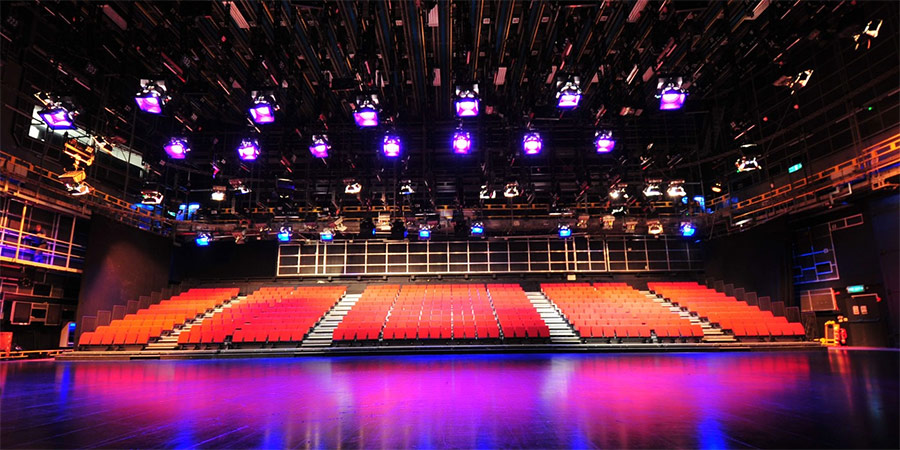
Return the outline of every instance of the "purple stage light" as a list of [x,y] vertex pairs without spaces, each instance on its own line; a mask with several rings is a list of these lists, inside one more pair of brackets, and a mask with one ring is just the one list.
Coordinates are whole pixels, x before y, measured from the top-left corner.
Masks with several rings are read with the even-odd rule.
[[454,153],[459,154],[468,154],[471,149],[471,136],[469,132],[463,131],[456,131],[453,136],[452,140],[452,144]]
[[330,147],[328,140],[326,135],[313,135],[311,144],[309,149],[312,155],[318,158],[327,158]]
[[353,113],[356,124],[360,127],[372,127],[377,126],[379,122],[377,109],[370,106],[363,106]]
[[558,101],[558,108],[569,109],[577,107],[581,99],[582,95],[576,91],[570,92],[564,92],[560,94]]
[[38,113],[42,120],[46,123],[48,127],[54,130],[60,130],[73,129],[75,128],[73,119],[71,113],[64,107],[59,106],[49,109],[45,109]]
[[473,117],[479,115],[479,100],[476,98],[462,98],[455,100],[455,109],[457,117]]
[[258,101],[250,108],[250,113],[254,122],[258,124],[266,124],[274,122],[275,119],[274,114],[274,107],[267,101],[264,100]]
[[594,142],[595,148],[597,153],[610,153],[613,149],[616,141],[612,138],[611,133],[607,132],[597,132]]
[[526,133],[523,139],[523,150],[526,155],[534,155],[540,153],[542,149],[542,140],[539,133],[535,132]]
[[135,100],[140,110],[152,114],[161,114],[162,110],[163,102],[158,92],[151,90],[145,90],[135,96]]
[[173,159],[185,159],[186,155],[190,150],[186,140],[182,138],[172,138],[164,147],[166,153]]
[[237,150],[239,156],[241,160],[246,161],[255,161],[260,154],[260,150],[258,142],[256,139],[244,139],[238,147]]
[[660,97],[660,110],[677,110],[682,108],[687,94],[677,89],[670,89],[664,90]]
[[399,137],[391,134],[385,134],[383,141],[383,152],[386,157],[394,158],[399,156],[401,152],[401,142]]

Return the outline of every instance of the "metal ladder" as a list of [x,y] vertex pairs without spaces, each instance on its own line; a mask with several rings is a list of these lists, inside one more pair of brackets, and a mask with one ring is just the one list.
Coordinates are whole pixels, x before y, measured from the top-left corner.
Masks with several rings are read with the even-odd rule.
[[362,294],[346,294],[338,302],[312,330],[301,343],[301,348],[319,348],[330,347],[332,343],[334,331],[357,302]]
[[527,297],[532,304],[539,313],[549,329],[550,341],[555,344],[580,344],[582,343],[580,338],[566,321],[552,302],[541,292],[526,292]]
[[157,341],[148,343],[143,350],[152,350],[156,351],[163,350],[176,350],[178,346],[178,338],[181,333],[190,330],[193,326],[198,325],[203,322],[203,320],[223,311],[224,309],[229,308],[238,303],[242,300],[246,299],[246,296],[239,296],[229,300],[207,312],[203,315],[185,324],[180,328],[176,328],[167,335],[161,336]]
[[734,343],[739,342],[732,336],[724,333],[722,329],[714,326],[707,321],[703,320],[695,314],[671,303],[669,300],[647,291],[640,291],[645,295],[653,300],[666,306],[674,313],[678,313],[682,318],[690,320],[692,325],[700,325],[704,334],[702,342],[725,343]]

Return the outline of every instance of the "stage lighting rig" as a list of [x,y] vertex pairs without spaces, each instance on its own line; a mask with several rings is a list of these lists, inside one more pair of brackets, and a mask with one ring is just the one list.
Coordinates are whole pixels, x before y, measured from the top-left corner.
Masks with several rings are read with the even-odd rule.
[[580,78],[576,76],[570,76],[572,77],[558,79],[556,84],[557,90],[556,96],[558,109],[573,109],[577,107],[582,97],[582,91],[580,87]]
[[662,233],[664,229],[662,224],[658,221],[653,221],[648,223],[648,233],[651,235],[658,235]]
[[606,215],[602,217],[602,226],[604,230],[612,230],[615,224],[615,220],[616,220],[615,216],[610,214],[611,215]]
[[696,231],[696,227],[690,222],[682,222],[679,229],[683,237],[692,237]]
[[853,35],[853,39],[855,43],[854,49],[858,50],[863,43],[866,49],[871,48],[871,42],[878,36],[883,20],[874,20],[868,22],[861,33]]
[[615,141],[612,137],[612,132],[607,130],[600,130],[595,133],[594,144],[596,152],[602,154],[609,153],[613,150],[615,145]]
[[472,223],[470,227],[470,232],[472,236],[482,236],[484,233],[484,226],[482,222],[478,221]]
[[464,155],[469,153],[471,149],[472,145],[471,134],[468,132],[461,129],[457,129],[454,133],[451,142],[454,154],[460,154]]
[[535,155],[540,153],[542,149],[542,139],[540,133],[533,131],[527,131],[523,137],[522,144],[523,150],[526,155]]
[[369,127],[376,127],[379,123],[379,102],[376,94],[370,94],[366,95],[358,95],[356,101],[356,108],[353,115],[356,125],[362,128]]
[[456,86],[455,91],[454,109],[457,117],[476,117],[479,113],[479,93],[477,83],[470,86]]
[[670,197],[677,198],[686,196],[686,192],[683,186],[684,180],[674,180],[669,183],[666,193]]
[[488,184],[483,184],[480,188],[479,194],[479,198],[483,200],[487,200],[496,198],[496,190],[492,189]]
[[400,137],[393,132],[392,131],[388,131],[383,138],[382,150],[384,155],[389,158],[395,158],[400,156],[401,152],[401,142]]
[[687,94],[684,81],[682,77],[672,77],[670,78],[659,78],[656,97],[660,99],[660,110],[677,110],[682,108],[686,98]]
[[252,191],[241,179],[230,179],[229,183],[233,190],[240,194],[246,194]]
[[249,112],[254,123],[259,124],[267,124],[275,122],[275,113],[279,108],[279,107],[275,100],[274,95],[270,92],[252,91],[251,96],[253,99],[253,104],[249,110]]
[[642,192],[645,197],[656,197],[663,196],[659,186],[662,180],[656,179],[647,180],[644,188]]
[[83,169],[77,168],[73,170],[65,172],[58,176],[65,186],[69,194],[73,196],[81,196],[90,193],[91,189],[89,185],[84,182],[86,175]]
[[431,227],[427,225],[421,225],[418,231],[418,235],[420,240],[429,240],[431,236]]
[[258,157],[260,153],[260,148],[258,140],[255,138],[248,138],[243,140],[242,140],[237,149],[238,157],[243,161],[255,161]]
[[761,169],[761,165],[758,162],[756,157],[749,158],[745,156],[741,156],[735,163],[737,173],[741,173],[753,171]]
[[45,107],[37,113],[44,123],[52,130],[68,130],[75,129],[74,118],[79,113],[71,106],[71,101],[67,99],[38,92],[35,96]]
[[609,192],[609,196],[611,200],[627,200],[629,197],[627,190],[628,185],[625,183],[617,183],[610,188]]
[[568,238],[572,236],[572,231],[568,224],[559,224],[558,227],[557,231],[560,238],[564,239]]
[[284,225],[280,227],[280,228],[277,234],[277,238],[279,242],[290,242],[292,235],[292,227],[289,225]]
[[324,228],[319,234],[320,236],[320,240],[323,242],[330,242],[334,240],[334,234],[332,230],[328,228]]
[[504,191],[504,198],[514,198],[520,196],[521,192],[518,182],[513,181],[506,184]]
[[[73,138],[65,142],[64,147],[64,153],[74,159],[74,164],[76,169],[82,164],[89,167],[93,163],[95,156],[95,150],[93,146],[86,145]],[[96,139],[91,138],[93,142]]]
[[332,149],[327,136],[328,135],[323,134],[319,135],[312,135],[311,142],[309,148],[310,152],[314,157],[319,158],[327,158],[329,154],[329,150]]
[[345,183],[345,188],[344,193],[349,195],[353,195],[358,194],[362,191],[362,185],[354,179],[348,179],[344,181]]
[[411,195],[415,193],[415,189],[414,188],[411,180],[402,180],[400,184],[399,193],[402,195]]
[[173,159],[180,160],[185,159],[187,155],[191,150],[189,146],[186,138],[180,137],[173,137],[165,146],[164,148],[169,157]]
[[208,246],[212,239],[211,233],[206,232],[201,232],[196,235],[195,242],[197,246]]
[[146,189],[141,191],[141,195],[142,199],[141,203],[145,205],[160,205],[164,199],[164,195],[159,191],[155,189]]
[[141,91],[135,95],[135,100],[137,105],[141,111],[152,114],[161,114],[164,106],[171,99],[167,94],[167,89],[164,81],[143,79],[140,81]]
[[723,186],[721,182],[715,182],[711,187],[711,191],[715,193],[721,193],[723,190]]
[[226,186],[213,186],[211,194],[211,200],[219,202],[224,201],[226,196]]

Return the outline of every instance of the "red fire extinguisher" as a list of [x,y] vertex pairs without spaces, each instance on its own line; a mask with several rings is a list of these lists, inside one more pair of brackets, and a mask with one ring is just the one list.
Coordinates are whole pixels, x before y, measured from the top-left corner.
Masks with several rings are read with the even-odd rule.
[[846,328],[842,327],[841,326],[840,333],[840,343],[842,346],[847,344],[847,332]]

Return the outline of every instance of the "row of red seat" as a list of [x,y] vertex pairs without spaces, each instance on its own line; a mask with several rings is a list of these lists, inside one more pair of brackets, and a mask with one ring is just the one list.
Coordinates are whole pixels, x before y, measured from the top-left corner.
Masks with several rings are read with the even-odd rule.
[[238,288],[195,288],[140,310],[133,314],[128,314],[122,319],[113,320],[108,326],[99,326],[94,332],[83,332],[79,338],[79,345],[103,345],[101,346],[147,344],[151,339],[159,337],[165,332],[194,319],[198,315],[204,313],[238,294]]
[[682,306],[726,330],[730,331],[736,336],[754,337],[783,336],[802,336],[806,334],[802,325],[798,323],[789,323],[785,317],[780,316],[776,317],[769,311],[762,311],[757,306],[751,305],[694,282],[650,282],[648,288]]

